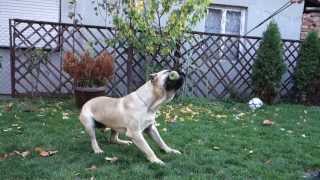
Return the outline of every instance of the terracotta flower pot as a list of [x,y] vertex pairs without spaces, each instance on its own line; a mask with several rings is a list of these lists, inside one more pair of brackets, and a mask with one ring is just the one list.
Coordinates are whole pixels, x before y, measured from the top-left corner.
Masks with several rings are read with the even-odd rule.
[[93,98],[101,96],[105,96],[106,92],[106,87],[104,86],[100,87],[75,87],[74,92],[76,106],[79,108],[83,108],[81,107],[89,100]]

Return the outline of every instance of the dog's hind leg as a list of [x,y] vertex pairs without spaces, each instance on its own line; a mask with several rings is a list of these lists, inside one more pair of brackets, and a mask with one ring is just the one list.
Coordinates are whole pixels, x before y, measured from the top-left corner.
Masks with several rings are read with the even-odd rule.
[[86,112],[81,112],[80,116],[80,120],[81,122],[84,126],[86,131],[89,135],[90,136],[92,149],[94,150],[94,153],[98,154],[103,153],[103,150],[100,148],[96,139],[95,130],[95,124],[94,120],[90,115],[90,113]]
[[119,132],[115,131],[116,130],[111,130],[111,134],[110,141],[111,143],[120,144],[128,145],[132,144],[132,141],[123,140],[119,139]]

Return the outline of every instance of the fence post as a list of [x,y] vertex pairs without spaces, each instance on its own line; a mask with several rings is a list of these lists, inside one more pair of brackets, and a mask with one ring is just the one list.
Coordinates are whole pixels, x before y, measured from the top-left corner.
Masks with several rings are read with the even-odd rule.
[[10,69],[11,75],[11,96],[14,97],[16,95],[15,90],[15,36],[12,31],[12,28],[14,21],[15,20],[9,19],[9,35],[10,41],[9,39],[10,45],[10,59],[11,71]]
[[127,63],[127,93],[128,95],[131,91],[132,77],[132,67],[134,55],[133,48],[130,44],[129,47],[127,49],[128,58]]
[[179,40],[176,44],[176,48],[174,52],[174,68],[172,69],[179,70],[181,67],[180,59],[181,57],[180,46],[180,42]]

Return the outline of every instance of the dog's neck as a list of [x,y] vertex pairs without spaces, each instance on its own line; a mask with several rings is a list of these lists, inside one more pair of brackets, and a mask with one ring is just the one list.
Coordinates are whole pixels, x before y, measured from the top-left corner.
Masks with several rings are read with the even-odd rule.
[[148,81],[148,82],[144,84],[144,85],[139,88],[134,92],[146,107],[148,107],[148,111],[150,111],[154,113],[159,109],[161,103],[165,100],[165,96],[159,97],[158,95],[154,94],[154,88],[151,82],[152,81]]

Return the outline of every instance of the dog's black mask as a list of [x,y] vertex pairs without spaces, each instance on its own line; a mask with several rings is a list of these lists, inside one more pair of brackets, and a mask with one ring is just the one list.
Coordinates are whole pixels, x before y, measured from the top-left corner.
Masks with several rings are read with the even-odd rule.
[[168,76],[165,83],[165,89],[168,91],[174,90],[178,90],[183,84],[184,83],[185,75],[183,72],[179,71],[177,71],[179,75],[179,79],[175,80],[170,80]]

